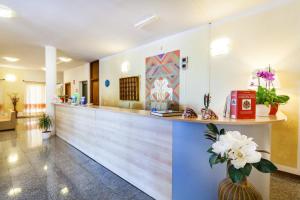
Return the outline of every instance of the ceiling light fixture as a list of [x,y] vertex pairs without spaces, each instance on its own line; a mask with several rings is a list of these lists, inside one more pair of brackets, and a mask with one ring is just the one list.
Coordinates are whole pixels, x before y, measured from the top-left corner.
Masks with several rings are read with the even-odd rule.
[[13,57],[2,57],[3,59],[9,62],[15,62],[19,61],[19,58]]
[[0,5],[0,17],[5,18],[11,18],[15,16],[15,12],[11,9],[6,6],[2,5]]
[[66,57],[58,57],[58,60],[62,62],[71,62],[72,60],[72,58]]
[[134,24],[134,27],[138,29],[140,29],[158,20],[160,18],[155,14],[142,20]]

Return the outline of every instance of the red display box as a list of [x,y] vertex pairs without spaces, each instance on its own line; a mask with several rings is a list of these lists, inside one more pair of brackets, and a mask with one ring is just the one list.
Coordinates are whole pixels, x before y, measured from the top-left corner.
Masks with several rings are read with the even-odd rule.
[[234,119],[255,119],[256,115],[256,91],[248,90],[239,90],[235,91],[232,91],[231,94],[230,113],[230,117]]

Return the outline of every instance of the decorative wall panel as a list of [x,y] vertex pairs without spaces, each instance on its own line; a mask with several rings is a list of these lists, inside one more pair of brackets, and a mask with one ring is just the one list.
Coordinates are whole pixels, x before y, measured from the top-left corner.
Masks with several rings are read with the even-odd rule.
[[179,101],[179,87],[180,69],[179,65],[180,61],[180,50],[175,51],[166,53],[151,57],[146,57],[146,109],[150,110],[152,108],[156,108],[157,110],[174,109],[174,110],[178,109]]

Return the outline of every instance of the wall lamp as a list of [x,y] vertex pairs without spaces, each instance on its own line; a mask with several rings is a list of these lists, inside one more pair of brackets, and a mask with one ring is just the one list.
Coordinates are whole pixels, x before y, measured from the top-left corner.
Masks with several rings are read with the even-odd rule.
[[12,74],[7,74],[5,77],[5,78],[0,79],[0,81],[2,81],[15,82],[16,80],[16,76]]
[[230,48],[231,40],[228,38],[221,38],[217,39],[211,42],[210,47],[210,52],[212,56],[226,55],[227,54],[230,52]]
[[129,63],[130,62],[126,61],[122,63],[121,68],[121,72],[123,73],[127,73],[129,70]]

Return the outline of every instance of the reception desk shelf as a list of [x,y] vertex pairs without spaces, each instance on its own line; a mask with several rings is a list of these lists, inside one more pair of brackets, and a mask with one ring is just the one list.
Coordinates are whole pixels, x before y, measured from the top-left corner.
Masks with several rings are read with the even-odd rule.
[[[269,124],[278,122],[282,122],[287,120],[287,116],[281,112],[279,111],[276,116],[260,117],[256,117],[256,119],[233,119],[221,117],[220,116],[218,120],[205,120],[201,119],[201,117],[189,119],[187,119],[181,116],[171,117],[160,117],[152,115],[150,111],[144,110],[140,110],[121,108],[117,107],[99,106],[74,106],[79,108],[88,109],[97,109],[115,112],[131,114],[149,117],[162,119],[164,120],[179,121],[195,123],[205,123],[203,124],[211,123],[223,125],[250,125]],[[60,104],[60,103],[56,105],[67,106],[72,106],[74,105],[66,104]]]

